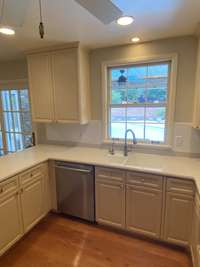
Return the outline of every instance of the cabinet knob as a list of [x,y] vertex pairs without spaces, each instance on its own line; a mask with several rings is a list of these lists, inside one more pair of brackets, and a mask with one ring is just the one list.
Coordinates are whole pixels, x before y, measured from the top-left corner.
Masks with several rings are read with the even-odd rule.
[[3,191],[3,188],[0,188],[0,193],[3,193],[4,189]]
[[145,179],[141,179],[141,180],[144,184],[145,180]]

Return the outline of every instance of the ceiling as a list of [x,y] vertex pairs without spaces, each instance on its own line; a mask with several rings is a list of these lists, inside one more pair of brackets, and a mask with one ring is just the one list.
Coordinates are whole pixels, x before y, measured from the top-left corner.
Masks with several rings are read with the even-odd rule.
[[131,25],[126,27],[119,26],[114,22],[108,25],[103,24],[84,9],[73,0],[42,0],[44,21],[45,25],[45,39],[41,40],[38,33],[39,13],[38,1],[34,0],[29,0],[30,2],[26,15],[24,23],[22,27],[16,28],[16,36],[8,36],[0,35],[0,61],[10,60],[22,58],[25,50],[56,44],[73,41],[79,41],[90,48],[94,48],[119,44],[129,43],[131,37],[138,36],[144,41],[153,40],[163,38],[193,34],[197,25],[200,21],[200,1],[198,0],[117,0],[112,1],[126,14],[131,15],[135,18],[135,22]]

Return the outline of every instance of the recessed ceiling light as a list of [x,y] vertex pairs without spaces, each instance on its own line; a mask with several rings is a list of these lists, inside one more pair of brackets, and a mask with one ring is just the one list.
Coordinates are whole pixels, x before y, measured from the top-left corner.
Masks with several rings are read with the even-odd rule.
[[140,38],[138,37],[134,37],[130,40],[134,43],[136,43],[140,41]]
[[133,23],[134,19],[132,16],[123,16],[119,18],[118,17],[117,23],[120,25],[125,26],[129,25]]
[[14,35],[15,33],[15,31],[13,29],[5,27],[1,27],[0,29],[0,33],[8,35]]

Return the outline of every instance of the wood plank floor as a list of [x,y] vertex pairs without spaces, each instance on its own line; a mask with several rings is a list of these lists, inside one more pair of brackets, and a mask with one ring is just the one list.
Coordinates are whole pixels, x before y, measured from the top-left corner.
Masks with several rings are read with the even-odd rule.
[[150,242],[130,237],[110,231],[98,228],[98,227],[82,223],[61,217],[57,215],[50,215],[38,225],[8,252],[0,260],[0,267],[192,267],[190,257],[182,251],[176,250]]

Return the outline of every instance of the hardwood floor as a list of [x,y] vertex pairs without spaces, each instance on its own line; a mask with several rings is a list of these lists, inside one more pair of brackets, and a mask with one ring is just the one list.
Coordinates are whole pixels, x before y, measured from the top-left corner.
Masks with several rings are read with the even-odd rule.
[[182,251],[176,250],[150,242],[130,237],[99,228],[91,225],[85,224],[55,215],[49,215],[17,244],[6,254],[0,260],[0,267],[191,267],[192,264],[189,256]]

